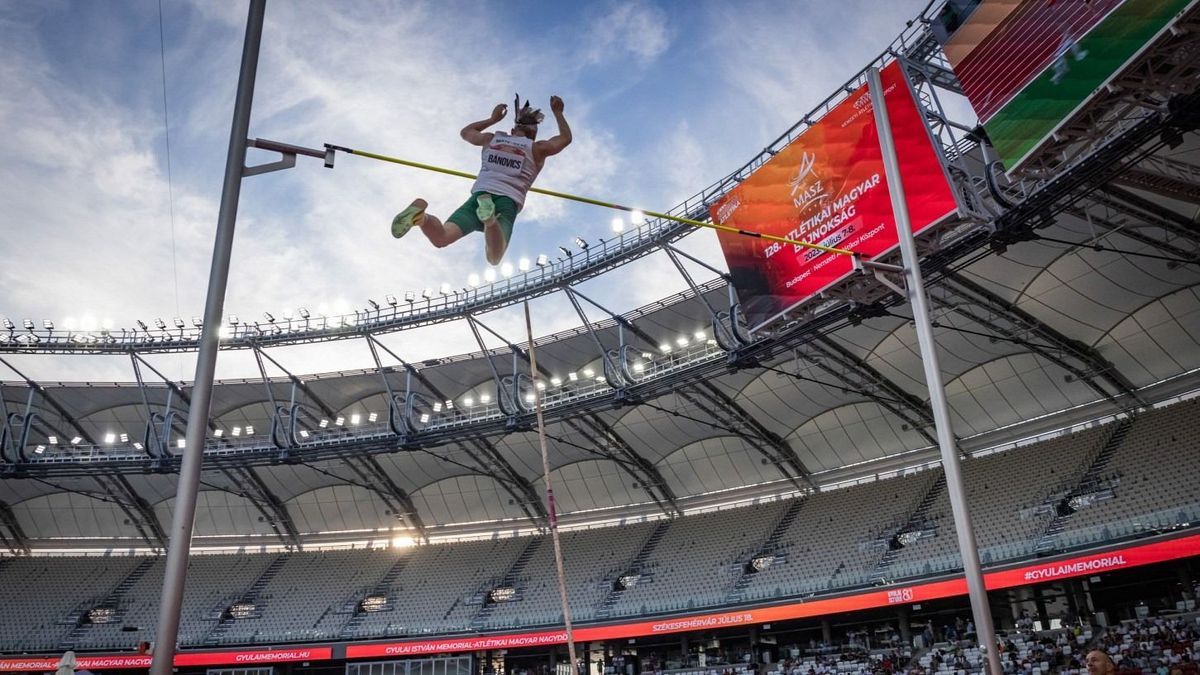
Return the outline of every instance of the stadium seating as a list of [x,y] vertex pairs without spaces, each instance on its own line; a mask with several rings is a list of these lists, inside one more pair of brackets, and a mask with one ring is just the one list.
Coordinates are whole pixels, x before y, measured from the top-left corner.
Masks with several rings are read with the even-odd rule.
[[[814,595],[862,586],[884,579],[916,578],[954,571],[961,566],[948,497],[939,469],[819,491],[806,496],[640,524],[563,532],[562,537],[569,598],[577,622]],[[204,646],[461,633],[553,624],[562,621],[550,536],[543,534],[389,549],[194,556],[190,562],[180,634],[182,646]],[[985,564],[1026,559],[1047,549],[1068,550],[1200,522],[1200,501],[1191,485],[1200,453],[1200,402],[1195,399],[1117,422],[964,461],[966,490]],[[0,650],[13,652],[128,648],[153,636],[164,564],[156,557],[34,557],[0,559]],[[99,608],[103,623],[82,620],[90,610]],[[901,547],[893,543],[902,532],[917,532]],[[488,594],[500,587],[512,589],[508,599]],[[242,611],[235,617],[228,610],[240,602]]]

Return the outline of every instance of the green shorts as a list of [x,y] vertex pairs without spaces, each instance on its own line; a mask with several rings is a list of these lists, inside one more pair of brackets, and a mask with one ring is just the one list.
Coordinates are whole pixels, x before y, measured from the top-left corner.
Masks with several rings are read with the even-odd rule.
[[[476,192],[448,218],[447,222],[455,224],[465,235],[474,232],[483,232],[485,228],[484,224],[477,216],[478,196],[484,192]],[[515,201],[509,197],[492,194],[493,202],[495,206],[495,217],[506,242],[510,241],[516,215],[519,209]]]

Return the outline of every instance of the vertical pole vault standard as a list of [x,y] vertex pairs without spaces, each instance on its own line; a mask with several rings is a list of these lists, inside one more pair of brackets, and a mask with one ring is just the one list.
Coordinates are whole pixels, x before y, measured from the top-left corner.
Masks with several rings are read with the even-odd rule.
[[171,675],[177,642],[181,605],[187,568],[215,370],[235,225],[246,152],[249,122],[265,11],[265,0],[251,0],[249,10],[212,261],[185,439],[185,444],[169,538],[151,675]]
[[1001,670],[993,624],[970,515],[967,506],[956,442],[952,431],[922,275],[899,168],[899,161],[895,146],[879,70],[873,66],[868,73],[869,89],[882,150],[883,160],[905,271],[908,297],[913,314],[948,491],[950,498],[979,644],[984,647],[991,675],[1000,675]]
[[539,389],[540,377],[537,365],[529,304],[527,299],[524,303],[525,320],[527,328],[528,344],[536,419],[544,474],[549,525],[553,542],[568,653],[570,665],[570,675],[576,675],[576,654],[561,546],[557,525],[556,508],[552,489],[544,424],[541,393]]

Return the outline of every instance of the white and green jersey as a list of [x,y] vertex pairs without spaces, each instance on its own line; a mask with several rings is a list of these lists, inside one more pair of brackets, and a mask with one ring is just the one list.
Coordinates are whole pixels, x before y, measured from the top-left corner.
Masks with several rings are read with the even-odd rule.
[[534,140],[501,132],[496,132],[490,142],[482,148],[482,164],[476,181],[472,188],[472,192],[486,192],[511,198],[521,207],[527,193],[539,171],[533,155]]

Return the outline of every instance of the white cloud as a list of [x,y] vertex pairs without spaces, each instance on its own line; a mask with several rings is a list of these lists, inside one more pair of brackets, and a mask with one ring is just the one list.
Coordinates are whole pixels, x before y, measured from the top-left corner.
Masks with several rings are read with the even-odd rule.
[[645,2],[625,2],[613,4],[604,14],[590,21],[590,30],[584,42],[583,59],[590,63],[599,63],[631,56],[638,62],[644,63],[654,60],[669,48],[673,34],[666,11]]

